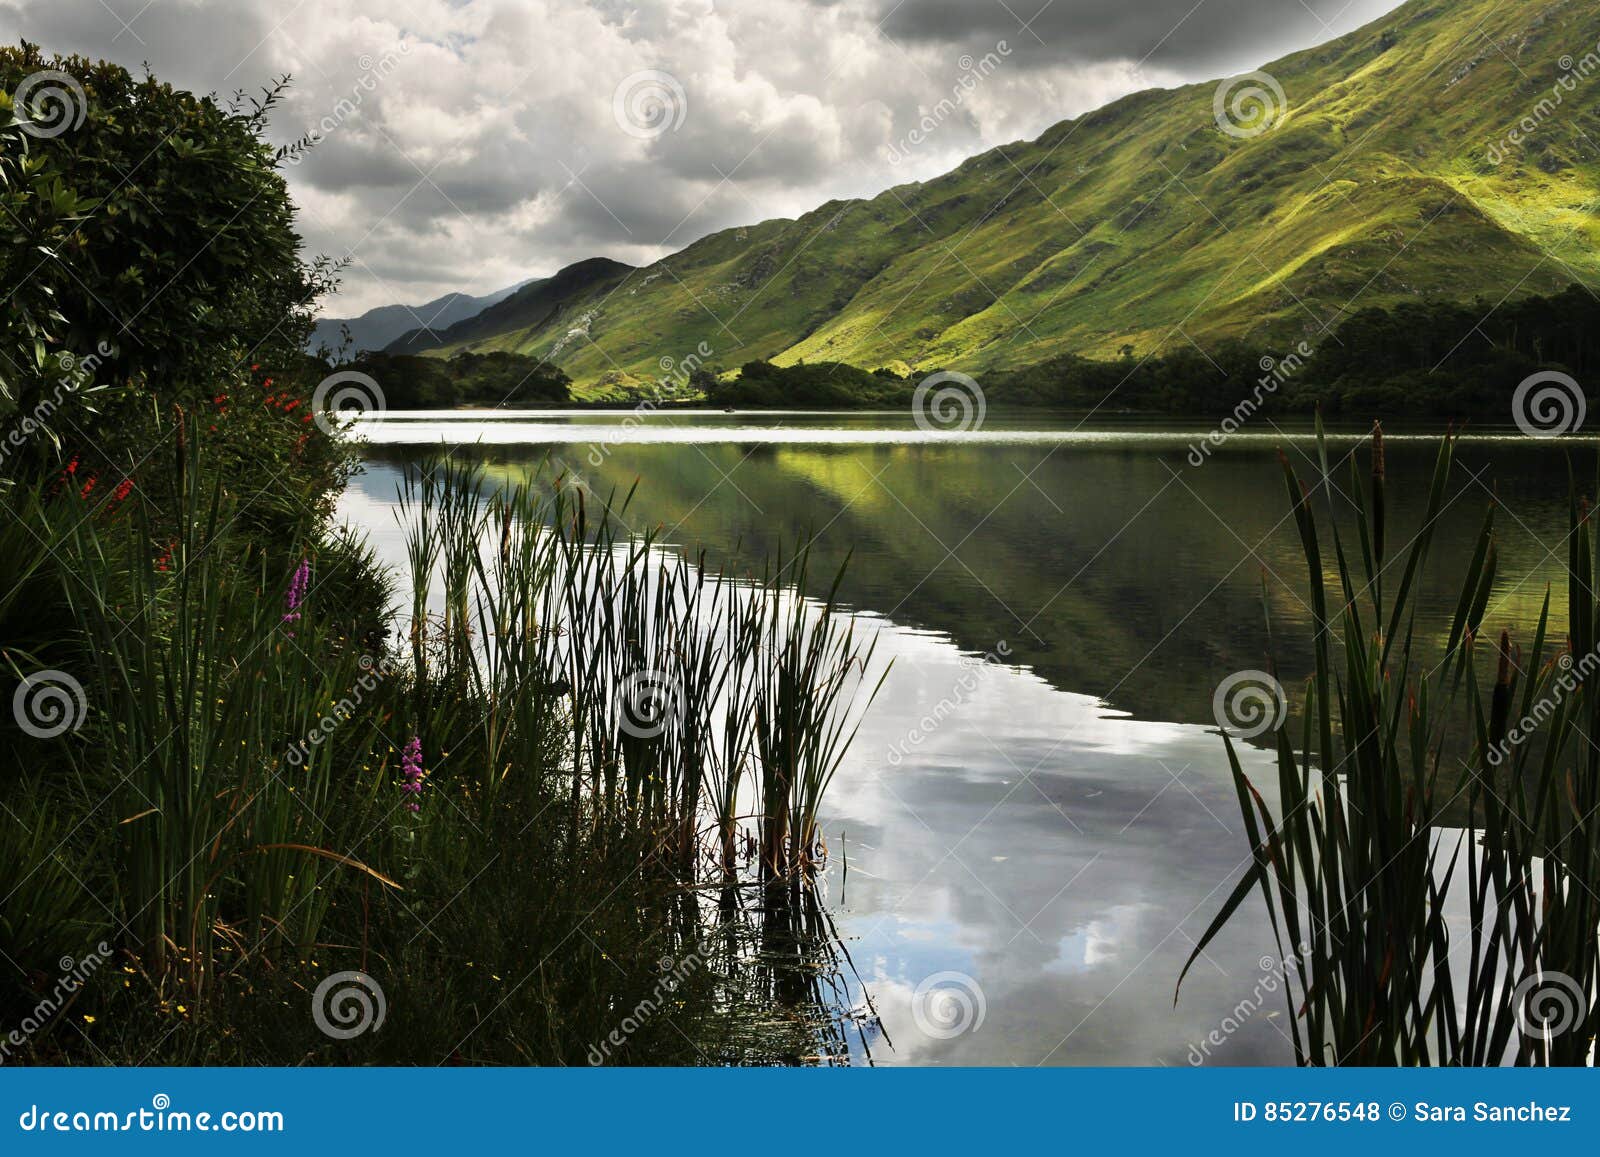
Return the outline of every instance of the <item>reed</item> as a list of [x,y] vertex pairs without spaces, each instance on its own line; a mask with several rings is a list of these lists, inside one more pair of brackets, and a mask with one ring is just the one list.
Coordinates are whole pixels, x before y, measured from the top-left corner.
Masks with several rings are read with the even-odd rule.
[[[362,676],[363,651],[313,599],[292,618],[286,611],[293,574],[238,539],[236,503],[200,468],[195,439],[180,439],[175,488],[163,506],[177,513],[164,547],[150,519],[155,507],[141,500],[121,523],[107,523],[78,501],[54,507],[48,527],[54,548],[71,577],[62,590],[86,639],[88,701],[95,705],[95,744],[69,747],[86,797],[111,810],[117,822],[111,837],[118,921],[151,974],[194,996],[204,994],[214,977],[218,945],[312,944],[326,911],[325,876],[337,866],[388,881],[359,860],[331,849],[353,845],[377,794],[371,785],[349,785],[326,773],[335,746],[306,746],[292,766],[290,720],[317,721]],[[376,720],[360,713],[346,723],[340,745],[376,745]]]
[[[444,1053],[419,1052],[402,1037],[347,1059],[438,1060],[503,1001],[517,1028],[508,1047],[477,1042],[484,1058],[582,1063],[588,1043],[615,1027],[618,1009],[652,991],[657,960],[694,953],[707,969],[688,984],[682,1026],[739,1042],[717,1058],[737,1061],[754,1045],[727,1025],[822,1025],[825,1018],[771,1008],[779,989],[801,1002],[822,999],[817,969],[835,967],[812,891],[822,790],[870,696],[851,700],[871,659],[837,606],[796,598],[780,577],[741,577],[626,528],[628,493],[600,503],[562,477],[491,486],[480,467],[443,457],[407,474],[400,501],[410,593],[393,601],[368,550],[333,534],[315,511],[267,540],[242,515],[249,501],[207,455],[194,420],[183,415],[167,492],[134,491],[113,507],[84,502],[76,492],[13,494],[14,532],[50,544],[50,552],[5,560],[17,583],[0,605],[13,621],[22,596],[64,634],[4,652],[13,674],[55,663],[81,679],[90,710],[81,732],[36,748],[46,762],[10,809],[27,820],[27,839],[10,839],[0,865],[30,916],[7,915],[38,971],[103,934],[115,943],[129,988],[86,998],[100,1019],[116,1021],[127,1059],[303,1059],[305,991],[330,970],[327,961],[381,974],[396,1013]],[[696,1043],[663,1022],[616,1058],[704,1060]],[[796,912],[774,914],[743,902],[765,862],[784,865]],[[795,933],[781,967],[763,954],[762,923],[770,917]],[[268,1054],[232,1052],[238,1025],[278,1042]],[[837,1051],[837,1042],[786,1040],[785,1056]],[[791,968],[810,978],[798,988],[755,980]],[[194,1028],[176,1034],[160,1019],[181,1006]],[[388,644],[365,628],[386,604]],[[777,850],[750,852],[765,830],[781,832]],[[55,1058],[60,1034],[31,1046]],[[535,967],[514,989],[505,974]]]
[[[1349,548],[1331,511],[1324,518],[1333,553],[1328,561],[1311,492],[1284,458],[1284,478],[1307,566],[1315,648],[1298,751],[1281,720],[1273,735],[1278,798],[1276,812],[1243,769],[1232,737],[1223,738],[1249,843],[1249,866],[1198,943],[1183,973],[1256,890],[1260,890],[1278,948],[1296,1058],[1300,1064],[1591,1064],[1597,1021],[1597,871],[1600,866],[1600,663],[1596,656],[1595,549],[1587,507],[1573,494],[1566,583],[1571,636],[1563,642],[1549,638],[1550,591],[1525,656],[1502,630],[1486,692],[1476,667],[1497,563],[1493,503],[1484,517],[1443,647],[1429,655],[1417,635],[1416,579],[1423,571],[1453,465],[1454,439],[1444,438],[1433,470],[1423,523],[1401,558],[1386,555],[1386,485],[1381,429],[1375,429],[1366,486],[1353,459],[1345,496],[1355,505],[1356,541]],[[1466,894],[1469,928],[1454,926],[1446,914],[1446,898]],[[1335,486],[1319,424],[1320,490]]]

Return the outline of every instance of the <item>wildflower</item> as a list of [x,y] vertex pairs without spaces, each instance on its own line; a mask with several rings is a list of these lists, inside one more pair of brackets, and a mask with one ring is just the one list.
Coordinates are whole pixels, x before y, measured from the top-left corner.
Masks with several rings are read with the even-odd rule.
[[295,571],[286,595],[286,611],[282,618],[283,623],[301,619],[300,607],[307,593],[310,569],[309,559],[303,557]]
[[406,745],[402,754],[402,770],[403,780],[399,790],[414,798],[406,799],[405,806],[407,810],[415,813],[420,811],[420,803],[415,797],[420,795],[422,788],[422,779],[424,774],[420,738],[414,735]]

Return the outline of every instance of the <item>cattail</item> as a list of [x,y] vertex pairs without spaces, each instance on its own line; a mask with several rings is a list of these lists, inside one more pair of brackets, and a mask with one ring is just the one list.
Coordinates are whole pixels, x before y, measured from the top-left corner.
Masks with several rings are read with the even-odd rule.
[[1376,570],[1381,571],[1385,554],[1385,456],[1381,422],[1374,421],[1371,439],[1372,521],[1374,564]]
[[1509,632],[1503,629],[1500,636],[1497,673],[1492,699],[1489,739],[1492,746],[1498,747],[1504,739],[1510,706],[1512,671],[1513,664]]
[[186,441],[185,411],[181,405],[174,404],[173,411],[177,435],[176,440],[175,461],[177,485],[177,492],[181,501],[186,491],[187,446]]

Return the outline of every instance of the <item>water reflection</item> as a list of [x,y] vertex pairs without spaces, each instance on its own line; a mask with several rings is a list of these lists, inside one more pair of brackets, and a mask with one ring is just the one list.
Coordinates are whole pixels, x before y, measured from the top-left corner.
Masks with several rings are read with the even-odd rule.
[[[656,418],[674,441],[615,441],[616,416],[572,415],[531,439],[523,419],[432,423],[499,478],[521,478],[545,459],[603,495],[641,484],[626,518],[735,566],[752,566],[805,533],[817,535],[816,583],[850,555],[841,597],[864,612],[894,670],[829,795],[830,901],[895,1047],[873,1049],[879,1063],[1090,1064],[1282,1063],[1291,1059],[1280,992],[1261,993],[1271,938],[1261,921],[1235,923],[1196,965],[1174,1010],[1173,981],[1243,865],[1237,806],[1211,719],[1211,695],[1222,676],[1275,660],[1291,686],[1310,660],[1303,571],[1273,442],[1308,476],[1316,449],[1302,438],[1235,439],[1195,467],[1187,453],[1197,434],[1122,428],[1064,440],[1061,431],[995,428],[991,440],[911,440],[902,422],[862,416]],[[1438,563],[1423,582],[1421,637],[1445,628],[1456,597],[1453,573],[1498,488],[1501,568],[1486,623],[1526,628],[1565,556],[1567,452],[1580,475],[1594,473],[1594,448],[1498,439],[1463,444],[1437,536]],[[390,511],[400,464],[420,447],[378,446],[344,506],[392,558],[399,546]],[[1390,444],[1391,542],[1404,545],[1415,531],[1434,446],[1421,438]],[[953,972],[973,979],[982,1024],[953,1034],[928,1021],[927,978]],[[752,441],[748,431],[778,424],[806,436]],[[1319,517],[1349,515],[1345,498],[1321,496]],[[1367,468],[1356,439],[1343,438],[1332,450]],[[1250,769],[1265,769],[1263,753],[1246,749]]]

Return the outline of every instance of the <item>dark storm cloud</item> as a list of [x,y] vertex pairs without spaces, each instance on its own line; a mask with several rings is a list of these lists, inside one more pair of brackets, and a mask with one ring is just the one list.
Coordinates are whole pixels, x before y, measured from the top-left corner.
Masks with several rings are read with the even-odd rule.
[[878,17],[887,36],[913,43],[953,44],[971,49],[1006,38],[1026,65],[1066,59],[1083,62],[1122,59],[1171,68],[1196,76],[1210,69],[1251,68],[1273,55],[1347,32],[1395,5],[1392,0],[916,0],[876,0]]

